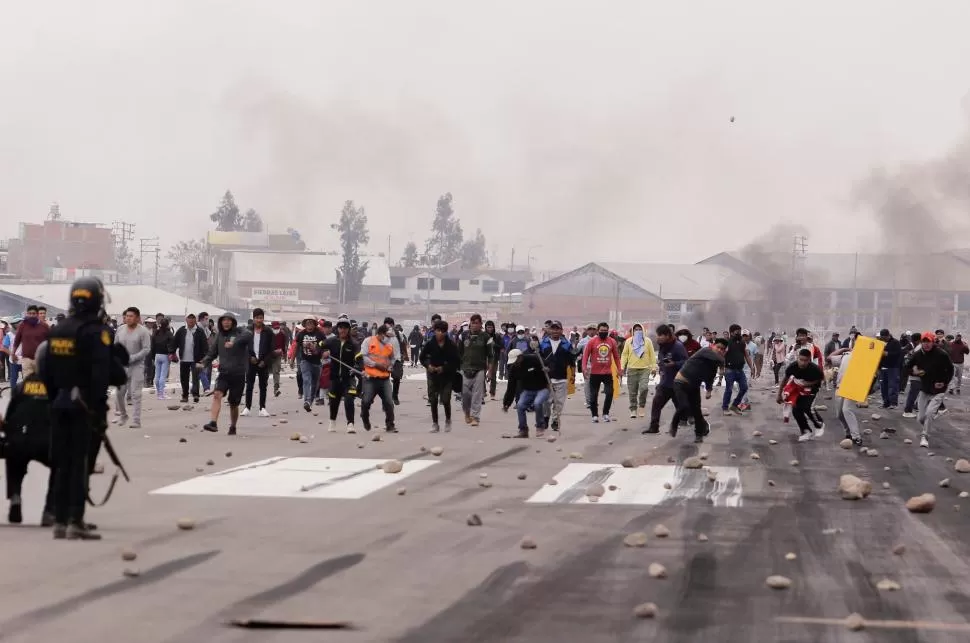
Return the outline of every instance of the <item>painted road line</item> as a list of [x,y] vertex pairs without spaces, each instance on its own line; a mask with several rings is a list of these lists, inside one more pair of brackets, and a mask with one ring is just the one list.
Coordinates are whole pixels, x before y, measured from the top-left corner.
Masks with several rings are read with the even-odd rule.
[[433,460],[403,460],[403,470],[397,474],[387,474],[375,467],[387,460],[372,459],[295,457],[291,458],[273,458],[210,474],[199,476],[155,490],[150,493],[161,495],[215,495],[327,499],[358,499],[396,483],[437,463]]
[[[863,618],[865,628],[935,630],[935,631],[970,632],[970,624],[933,621],[872,620]],[[774,618],[776,623],[785,624],[845,626],[846,619],[806,617],[788,617],[782,616]]]
[[[596,504],[655,505],[674,502],[695,498],[706,498],[713,506],[738,507],[742,506],[742,486],[738,468],[713,466],[708,468],[717,473],[717,480],[711,483],[705,470],[687,469],[677,466],[660,466],[654,465],[626,468],[616,464],[573,463],[567,466],[554,477],[558,485],[545,485],[528,499],[528,503],[565,504],[589,504],[585,491],[589,485],[600,482],[607,490]],[[670,483],[671,489],[664,489],[664,483]],[[618,488],[614,491],[609,490],[610,484]]]

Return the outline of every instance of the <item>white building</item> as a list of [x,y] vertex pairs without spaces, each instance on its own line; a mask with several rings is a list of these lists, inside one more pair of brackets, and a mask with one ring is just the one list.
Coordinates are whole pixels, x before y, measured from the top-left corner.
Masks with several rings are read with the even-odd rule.
[[532,281],[531,272],[519,270],[500,270],[485,268],[471,270],[425,267],[390,267],[390,296],[392,304],[404,304],[430,301],[435,304],[492,303],[507,298],[521,300],[521,293]]

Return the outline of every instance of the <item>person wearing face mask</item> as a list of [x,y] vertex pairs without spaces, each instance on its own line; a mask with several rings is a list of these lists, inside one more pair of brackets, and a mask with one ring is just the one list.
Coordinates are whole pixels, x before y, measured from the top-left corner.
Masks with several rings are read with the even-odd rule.
[[686,352],[687,357],[691,356],[702,348],[701,344],[695,339],[689,329],[683,328],[677,331],[676,338],[682,345]]
[[650,422],[648,427],[641,432],[645,434],[658,434],[661,413],[667,402],[674,399],[674,378],[689,356],[684,346],[685,342],[679,338],[675,340],[669,328],[661,325],[657,330],[658,357],[660,378],[655,389],[655,394],[652,404]]
[[481,314],[473,314],[469,320],[468,332],[463,335],[458,343],[459,353],[461,358],[462,388],[462,396],[461,400],[466,422],[472,426],[478,426],[480,422],[480,416],[485,387],[485,374],[489,360],[494,358],[495,350],[494,340],[483,331]]
[[521,325],[518,325],[515,330],[515,337],[511,339],[509,350],[516,349],[525,352],[529,352],[529,345],[530,337],[527,332],[525,327]]
[[603,406],[602,422],[611,422],[609,414],[614,394],[613,376],[614,368],[617,373],[621,370],[620,358],[616,343],[609,335],[609,325],[605,322],[601,322],[597,327],[597,335],[588,342],[584,350],[582,361],[585,370],[584,375],[590,382],[590,408],[592,420],[595,424],[601,420],[598,411],[598,396],[601,385],[605,390],[605,400]]
[[570,341],[562,336],[562,323],[554,320],[550,324],[548,333],[541,341],[539,347],[539,355],[548,373],[550,388],[550,400],[543,411],[546,418],[551,420],[550,428],[554,431],[559,431],[562,412],[567,398],[569,386],[574,376],[575,366],[575,355]]
[[363,393],[360,413],[363,426],[366,431],[371,431],[370,410],[376,396],[380,398],[386,418],[385,429],[387,433],[398,433],[395,424],[394,406],[392,398],[391,372],[394,362],[394,348],[392,343],[394,332],[392,327],[380,325],[375,334],[365,338],[361,346],[360,353],[364,367]]
[[503,344],[501,338],[496,331],[494,322],[490,320],[485,322],[485,334],[493,341],[493,350],[492,355],[488,362],[486,375],[486,379],[489,389],[489,397],[493,402],[496,398],[498,363],[501,359],[503,352]]
[[[636,322],[632,328],[632,337],[624,343],[621,358],[621,367],[627,377],[628,393],[630,409],[630,418],[636,418],[639,411],[639,417],[644,417],[649,381],[657,366],[657,362],[653,344],[645,335],[642,324]],[[669,328],[663,325],[663,329],[669,336]]]
[[287,349],[287,338],[286,334],[282,332],[280,321],[276,320],[271,322],[271,330],[273,334],[271,365],[271,370],[273,381],[273,389],[274,397],[278,397],[281,393],[280,388],[280,379],[282,363],[285,358],[285,354]]

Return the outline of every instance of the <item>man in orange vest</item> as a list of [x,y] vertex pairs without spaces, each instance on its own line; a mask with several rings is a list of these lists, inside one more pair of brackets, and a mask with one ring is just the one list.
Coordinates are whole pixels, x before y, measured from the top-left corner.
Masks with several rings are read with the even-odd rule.
[[394,363],[394,348],[392,340],[395,336],[394,328],[383,325],[377,328],[377,334],[365,338],[361,345],[361,355],[364,367],[363,392],[360,415],[365,430],[371,431],[370,410],[375,397],[380,397],[386,418],[386,432],[397,433],[394,422],[394,407],[392,399],[391,370]]

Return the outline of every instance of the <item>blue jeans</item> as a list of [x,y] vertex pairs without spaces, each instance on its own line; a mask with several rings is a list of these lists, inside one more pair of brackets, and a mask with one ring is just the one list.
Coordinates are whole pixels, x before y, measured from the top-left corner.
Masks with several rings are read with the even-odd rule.
[[165,392],[165,388],[169,373],[170,362],[168,354],[155,354],[155,383],[156,393],[161,397]]
[[[724,390],[722,402],[722,409],[726,410],[731,406],[736,406],[742,402],[747,392],[748,388],[747,379],[742,369],[732,369],[726,368],[724,371]],[[738,385],[738,393],[732,405],[731,396],[735,381]]]
[[880,382],[883,405],[888,406],[898,406],[900,370],[897,368],[885,368],[880,370]]
[[210,375],[211,377],[211,365],[202,369],[199,373],[199,378],[203,391],[208,391],[211,386]]
[[537,391],[533,391],[523,390],[520,395],[519,400],[516,406],[520,431],[528,431],[527,409],[531,406],[534,408],[536,417],[536,430],[542,430],[546,428],[548,419],[544,415],[543,409],[546,401],[549,397],[549,389],[542,389]]
[[16,388],[21,370],[22,366],[18,363],[9,362],[9,381],[11,390]]
[[322,368],[322,364],[314,363],[304,359],[299,362],[301,375],[301,379],[303,384],[302,389],[303,399],[305,403],[313,403],[318,386]]

